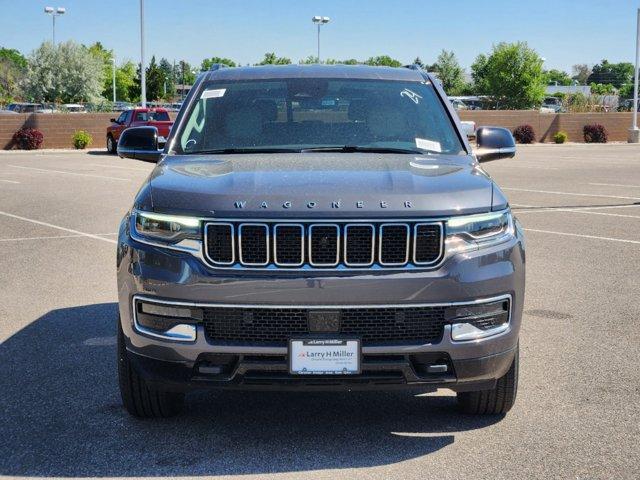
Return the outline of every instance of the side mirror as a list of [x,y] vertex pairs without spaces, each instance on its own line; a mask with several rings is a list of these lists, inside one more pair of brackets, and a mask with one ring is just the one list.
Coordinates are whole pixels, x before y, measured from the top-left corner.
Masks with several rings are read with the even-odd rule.
[[515,157],[516,149],[515,141],[511,133],[508,129],[500,127],[479,127],[476,132],[477,149],[474,152],[479,162],[486,162],[501,159]]
[[110,121],[112,123],[118,123],[116,119],[115,118],[111,118]]
[[121,134],[118,142],[117,151],[118,155],[122,158],[128,158],[158,162],[163,152],[158,149],[158,132],[156,127],[150,126],[142,126],[140,127],[132,127],[125,130]]

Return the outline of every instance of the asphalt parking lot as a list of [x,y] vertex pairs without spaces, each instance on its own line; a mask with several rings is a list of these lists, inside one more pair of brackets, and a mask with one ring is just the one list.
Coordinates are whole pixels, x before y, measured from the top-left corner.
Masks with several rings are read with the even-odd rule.
[[640,477],[640,301],[640,148],[628,145],[522,147],[516,158],[487,164],[486,168],[503,188],[527,233],[527,293],[521,341],[520,389],[515,407],[504,419],[462,416],[455,411],[455,397],[445,391],[423,396],[406,393],[206,393],[190,396],[184,414],[166,421],[142,421],[131,418],[121,408],[115,369],[115,242],[118,222],[153,165],[100,154],[0,154],[0,175],[0,475],[15,477],[147,477],[245,475],[254,478],[433,478],[450,479],[493,478],[636,479]]

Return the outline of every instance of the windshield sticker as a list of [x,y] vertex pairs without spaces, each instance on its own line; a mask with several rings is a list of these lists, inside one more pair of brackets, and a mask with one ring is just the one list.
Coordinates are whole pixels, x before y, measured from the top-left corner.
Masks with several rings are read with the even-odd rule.
[[433,151],[438,153],[442,152],[441,145],[439,142],[431,140],[419,138],[416,137],[415,140],[416,145],[419,149]]
[[207,90],[203,91],[200,98],[203,99],[214,98],[218,98],[223,97],[226,92],[226,89],[214,89],[210,90]]
[[423,97],[418,94],[407,88],[405,88],[400,94],[401,96],[406,97],[412,100],[415,104],[419,104],[420,101]]

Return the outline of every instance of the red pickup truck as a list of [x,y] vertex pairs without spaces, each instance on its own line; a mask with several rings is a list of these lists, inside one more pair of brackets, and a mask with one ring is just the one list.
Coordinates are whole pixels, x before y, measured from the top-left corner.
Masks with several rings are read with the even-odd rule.
[[162,108],[134,108],[134,109],[123,111],[117,119],[111,119],[111,124],[107,129],[106,140],[108,153],[116,153],[118,140],[122,131],[130,127],[139,126],[155,126],[158,130],[158,138],[159,146],[163,148],[173,123],[167,110]]

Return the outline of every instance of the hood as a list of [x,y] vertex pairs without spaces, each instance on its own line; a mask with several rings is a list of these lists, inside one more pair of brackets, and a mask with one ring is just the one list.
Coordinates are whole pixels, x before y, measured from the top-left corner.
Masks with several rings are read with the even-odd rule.
[[166,157],[153,171],[143,192],[151,198],[138,199],[137,204],[150,205],[155,212],[178,213],[202,216],[278,218],[346,217],[369,216],[385,217],[436,216],[486,212],[492,208],[493,182],[470,156],[429,155],[324,152],[318,153],[196,155]]

